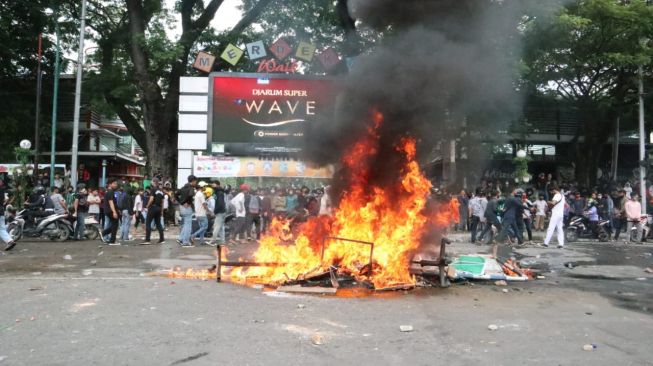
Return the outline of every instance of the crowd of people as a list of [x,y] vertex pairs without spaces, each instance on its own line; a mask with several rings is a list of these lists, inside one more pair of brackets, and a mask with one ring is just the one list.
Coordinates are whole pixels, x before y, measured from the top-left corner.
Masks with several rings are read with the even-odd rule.
[[[648,236],[647,216],[642,214],[640,197],[629,183],[588,190],[579,189],[573,184],[559,185],[549,180],[541,186],[535,185],[526,189],[515,188],[505,195],[501,191],[502,185],[486,182],[469,195],[464,189],[455,197],[458,201],[460,221],[456,223],[455,229],[459,231],[470,231],[472,243],[495,243],[493,251],[496,256],[496,245],[505,242],[521,244],[533,243],[533,231],[547,232],[541,245],[549,246],[555,232],[559,249],[565,246],[565,230],[575,218],[580,217],[586,222],[592,236],[599,239],[600,231],[607,233],[607,240],[618,241],[622,232],[626,234],[625,241],[644,242]],[[525,241],[524,230],[528,236]],[[649,205],[647,211],[653,208]]]

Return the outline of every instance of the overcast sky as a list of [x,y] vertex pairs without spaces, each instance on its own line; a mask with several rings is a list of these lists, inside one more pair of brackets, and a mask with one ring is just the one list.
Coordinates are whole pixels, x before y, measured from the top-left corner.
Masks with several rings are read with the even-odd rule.
[[[215,28],[218,30],[227,30],[233,27],[241,18],[241,13],[236,7],[243,2],[240,0],[224,0],[223,4],[219,8],[211,24]],[[176,0],[165,0],[168,8],[172,9]],[[172,39],[177,39],[180,33],[180,30],[176,30],[171,35]],[[180,15],[177,15],[177,29],[180,27]],[[206,4],[209,1],[205,1]]]

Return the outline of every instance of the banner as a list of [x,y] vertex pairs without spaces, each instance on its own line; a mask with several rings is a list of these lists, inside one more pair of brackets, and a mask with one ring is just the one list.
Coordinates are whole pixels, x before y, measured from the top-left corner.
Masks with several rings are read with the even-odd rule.
[[326,120],[332,119],[335,108],[335,101],[339,83],[331,79],[311,77],[301,77],[276,74],[264,75],[258,74],[211,73],[212,101],[211,117],[211,143],[232,143],[265,144],[274,146],[295,147],[302,145],[305,128],[319,118]]
[[248,157],[241,158],[231,157],[195,156],[194,159],[193,174],[199,178],[253,177],[278,177],[311,178],[330,179],[333,175],[335,169],[331,166],[320,168],[311,167],[301,161],[258,160],[258,158]]

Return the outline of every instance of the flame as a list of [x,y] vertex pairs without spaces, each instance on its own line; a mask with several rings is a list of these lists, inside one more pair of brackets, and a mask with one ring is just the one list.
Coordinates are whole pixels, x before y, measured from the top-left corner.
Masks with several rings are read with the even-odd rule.
[[[360,280],[368,280],[378,289],[403,284],[415,284],[415,279],[409,272],[410,260],[422,241],[423,236],[435,226],[442,228],[448,226],[459,212],[453,201],[441,210],[428,210],[427,207],[431,184],[423,175],[416,160],[416,141],[408,137],[399,138],[394,151],[402,166],[395,182],[383,187],[370,185],[371,162],[379,152],[380,137],[378,130],[383,122],[383,116],[375,111],[365,137],[353,144],[342,160],[343,169],[350,174],[349,185],[332,217],[322,216],[310,219],[305,223],[294,225],[288,220],[273,220],[270,232],[261,238],[259,247],[253,256],[256,262],[283,264],[279,266],[236,268],[229,273],[231,280],[239,283],[252,282],[278,285],[290,280],[307,278],[314,274],[322,273],[333,265],[338,267],[340,273],[347,273]],[[374,245],[335,239],[331,238],[342,238],[371,243]],[[373,266],[369,268],[370,254],[373,249]]]

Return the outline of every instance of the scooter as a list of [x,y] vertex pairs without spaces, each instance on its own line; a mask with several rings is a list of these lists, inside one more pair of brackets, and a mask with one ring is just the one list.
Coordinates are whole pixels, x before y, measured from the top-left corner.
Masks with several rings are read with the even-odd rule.
[[26,218],[27,210],[24,209],[17,213],[12,209],[8,209],[6,214],[7,226],[7,230],[13,240],[18,241],[24,236],[34,238],[47,238],[53,241],[63,242],[69,238],[72,232],[73,227],[66,214],[53,214],[43,217],[37,218],[35,225],[30,225],[26,227]]
[[[100,228],[100,224],[94,217],[89,215],[85,218],[84,223],[85,227],[84,228],[84,238],[88,240],[96,240],[99,236]],[[73,225],[73,230],[71,233],[70,237],[72,240],[75,230],[76,226],[78,225],[78,221],[76,219]]]
[[606,229],[607,225],[609,224],[609,220],[599,220],[597,226],[597,232],[593,231],[589,224],[589,219],[584,216],[579,216],[571,219],[571,220],[568,226],[565,230],[565,241],[570,242],[576,242],[579,238],[594,239],[598,237],[600,242],[607,242],[610,237]]

